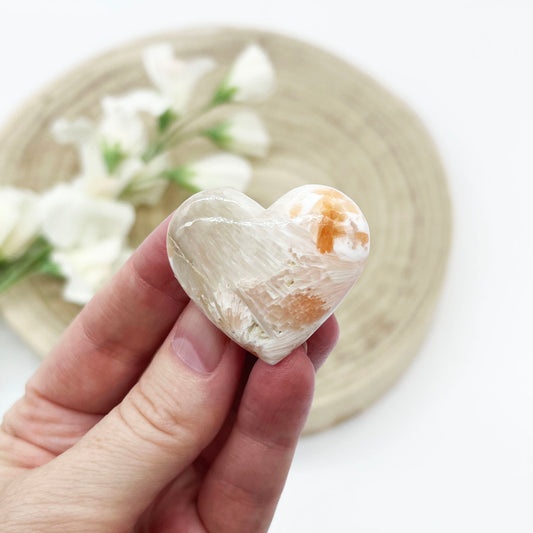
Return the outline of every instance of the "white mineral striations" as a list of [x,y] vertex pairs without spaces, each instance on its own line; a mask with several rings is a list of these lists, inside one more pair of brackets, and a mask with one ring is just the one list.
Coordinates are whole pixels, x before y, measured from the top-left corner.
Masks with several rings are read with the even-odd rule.
[[244,194],[229,188],[212,189],[195,194],[177,209],[169,225],[167,247],[172,269],[185,291],[213,323],[237,343],[269,364],[277,363],[303,342],[331,315],[361,274],[369,252],[369,232],[368,225],[361,211],[353,201],[335,189],[320,185],[304,185],[287,193],[266,210]]

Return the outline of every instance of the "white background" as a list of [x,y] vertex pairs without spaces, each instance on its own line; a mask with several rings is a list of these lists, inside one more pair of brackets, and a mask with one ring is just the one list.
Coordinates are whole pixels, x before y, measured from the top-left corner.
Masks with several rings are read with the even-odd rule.
[[[325,433],[301,441],[271,532],[314,532],[533,532],[533,349],[532,345],[533,199],[533,9],[517,1],[455,2],[335,1],[168,1],[94,0],[90,2],[0,0],[0,121],[37,89],[79,61],[129,39],[163,30],[209,23],[252,26],[282,31],[321,45],[367,70],[407,101],[423,117],[438,144],[448,171],[454,207],[455,233],[448,276],[432,330],[414,364],[393,390],[367,412]],[[0,411],[4,411],[23,392],[23,383],[38,365],[38,359],[0,322]]]

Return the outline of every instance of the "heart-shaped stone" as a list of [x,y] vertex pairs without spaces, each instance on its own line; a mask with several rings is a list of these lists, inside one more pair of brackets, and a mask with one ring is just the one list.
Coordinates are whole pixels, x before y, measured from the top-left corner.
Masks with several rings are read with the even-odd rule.
[[315,185],[305,185],[290,191],[266,209],[242,193],[230,188],[213,189],[197,193],[184,202],[174,213],[168,229],[167,246],[170,263],[177,278],[185,291],[213,323],[237,343],[270,364],[277,363],[303,342],[331,315],[362,272],[369,250],[369,232],[367,222],[357,205],[345,195],[330,187]]

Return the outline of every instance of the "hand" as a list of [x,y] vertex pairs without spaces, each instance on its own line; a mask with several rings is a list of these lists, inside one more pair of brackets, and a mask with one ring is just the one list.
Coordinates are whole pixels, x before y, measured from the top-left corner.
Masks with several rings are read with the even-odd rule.
[[110,283],[97,294],[72,323],[26,386],[26,393],[5,416],[0,433],[0,532],[15,532],[254,532],[267,531],[281,492],[312,399],[315,372],[336,343],[339,326],[332,316],[309,340],[274,367],[250,356],[213,326],[183,292],[169,268],[165,244],[168,219],[152,233]]

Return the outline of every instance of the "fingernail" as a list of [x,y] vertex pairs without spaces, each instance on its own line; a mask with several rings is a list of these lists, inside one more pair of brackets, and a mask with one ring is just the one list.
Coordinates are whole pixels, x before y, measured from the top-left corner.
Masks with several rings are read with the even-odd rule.
[[227,342],[227,337],[213,325],[196,306],[188,305],[182,314],[175,329],[171,344],[173,351],[187,366],[198,373],[207,374],[213,372],[219,364]]

